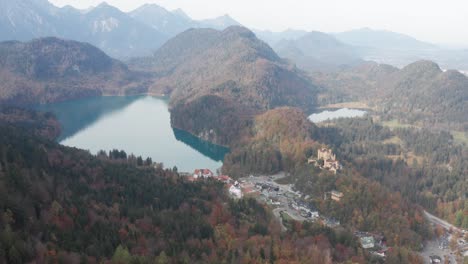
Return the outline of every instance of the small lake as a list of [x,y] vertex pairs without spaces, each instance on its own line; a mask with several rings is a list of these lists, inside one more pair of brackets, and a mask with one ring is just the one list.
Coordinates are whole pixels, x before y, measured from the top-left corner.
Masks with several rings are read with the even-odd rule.
[[156,162],[162,162],[167,169],[177,165],[179,171],[190,172],[198,168],[208,168],[215,172],[221,166],[228,149],[199,139],[189,133],[171,127],[167,100],[163,98],[147,96],[130,96],[126,97],[100,97],[50,104],[41,106],[37,109],[54,113],[62,125],[62,133],[58,141],[64,145],[88,150],[95,155],[100,150],[108,151],[114,149],[124,150],[128,154],[132,153],[136,156],[150,157]]
[[313,122],[314,123],[318,123],[329,120],[340,118],[347,118],[362,117],[368,112],[361,110],[345,108],[341,108],[343,109],[333,110],[327,110],[317,113],[315,113],[309,116],[309,120]]

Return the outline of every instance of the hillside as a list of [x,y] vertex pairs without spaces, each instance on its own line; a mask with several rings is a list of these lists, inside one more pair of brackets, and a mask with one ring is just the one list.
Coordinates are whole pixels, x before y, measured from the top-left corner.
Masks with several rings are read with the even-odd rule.
[[350,45],[344,44],[331,35],[320,32],[310,32],[296,39],[290,40],[282,40],[273,46],[280,56],[291,60],[301,68],[308,71],[326,71],[335,70],[341,67],[351,66],[362,62],[362,61],[356,48]]
[[0,99],[3,103],[24,104],[44,103],[105,94],[120,94],[138,92],[141,88],[138,84],[134,84],[136,74],[130,72],[124,64],[109,57],[103,52],[89,44],[52,38],[44,38],[25,43],[17,42],[6,42],[0,43],[0,74],[2,81],[0,85]]
[[367,62],[356,66],[336,72],[322,73],[316,72],[311,75],[312,79],[322,88],[321,100],[320,104],[324,104],[347,101],[370,101],[377,98],[382,97],[383,90],[380,84],[384,84],[389,77],[400,70],[390,65]]
[[231,153],[227,155],[223,167],[223,171],[231,175],[237,176],[249,173],[272,174],[282,171],[290,171],[300,164],[304,164],[312,152],[319,147],[318,143],[311,139],[317,131],[317,127],[308,120],[306,116],[300,109],[287,107],[281,107],[266,112],[255,117],[254,121],[251,127],[250,136],[247,140],[235,148],[233,148]]
[[365,263],[365,257],[359,252],[359,246],[348,231],[337,231],[314,224],[291,223],[298,229],[281,233],[280,225],[273,217],[268,208],[252,199],[233,200],[228,197],[222,184],[216,181],[189,182],[172,170],[152,165],[150,158],[138,165],[137,158],[117,150],[93,156],[85,151],[61,146],[44,138],[33,135],[35,127],[18,127],[13,123],[0,122],[0,251],[0,263],[108,263],[216,263],[229,262],[326,263],[351,259],[360,263]]
[[444,72],[440,69],[438,65],[429,61],[420,61],[409,65],[402,69],[398,74],[392,75],[388,84],[391,89],[387,89],[388,93],[386,94],[384,99],[387,109],[398,109],[399,112],[410,112],[415,116],[408,118],[408,122],[421,121],[434,124],[439,123],[453,123],[468,126],[468,78],[464,75],[456,71],[451,70]]
[[[179,103],[191,101],[201,96],[208,95],[216,95],[237,103],[251,108],[264,110],[283,105],[299,106],[305,109],[311,109],[314,104],[314,86],[296,70],[283,62],[269,46],[256,38],[254,34],[246,28],[234,26],[222,31],[207,29],[194,29],[186,31],[169,41],[154,54],[151,58],[143,59],[144,66],[149,71],[154,71],[160,78],[150,89],[150,91],[168,90],[171,94],[171,104],[175,105]],[[134,63],[139,66],[140,61]]]
[[[236,128],[247,119],[251,119],[251,114],[286,105],[299,107],[307,111],[314,108],[315,102],[315,86],[299,71],[282,61],[268,45],[257,39],[253,33],[245,28],[234,26],[222,31],[218,31],[210,29],[193,29],[180,34],[169,41],[151,57],[134,60],[131,65],[136,69],[151,72],[159,77],[150,88],[148,92],[171,94],[170,102],[173,125],[203,138],[206,133],[216,134],[210,139],[217,143],[227,145],[238,140],[241,134]],[[229,112],[234,117],[228,122],[224,121],[225,116],[219,115],[207,121],[200,111],[209,111],[213,114]],[[236,138],[229,138],[223,141],[224,136],[221,130],[230,130]],[[193,120],[186,117],[192,116]]]
[[324,103],[336,101],[367,101],[388,117],[399,118],[402,122],[415,123],[422,125],[440,126],[447,128],[462,129],[466,130],[468,122],[466,112],[468,108],[468,78],[456,70],[442,71],[438,65],[429,61],[418,61],[407,66],[400,70],[387,65],[381,65],[373,63],[363,65],[337,73],[327,74],[315,74],[312,78],[324,88]]

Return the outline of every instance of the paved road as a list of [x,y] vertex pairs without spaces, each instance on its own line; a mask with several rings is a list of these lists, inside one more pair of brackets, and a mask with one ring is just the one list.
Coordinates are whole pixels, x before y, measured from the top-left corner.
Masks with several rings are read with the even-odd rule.
[[284,208],[277,208],[273,210],[273,212],[274,216],[278,219],[281,225],[282,231],[286,231],[288,229],[284,226],[280,213],[282,211],[284,211]]
[[431,214],[426,211],[424,211],[424,213],[428,220],[432,223],[440,225],[446,229],[451,229],[455,231],[462,232],[466,232],[466,230],[461,229],[451,224],[446,221],[435,216]]
[[[424,258],[425,263],[430,263],[429,258],[430,255],[437,255],[443,257],[447,256],[451,263],[457,263],[455,256],[452,251],[448,248],[444,249],[439,248],[438,238],[428,242],[421,254]],[[451,229],[454,231],[462,232],[466,232],[466,231],[455,226],[442,219],[435,216],[431,214],[426,211],[423,211],[426,217],[431,223],[439,225],[448,230]]]

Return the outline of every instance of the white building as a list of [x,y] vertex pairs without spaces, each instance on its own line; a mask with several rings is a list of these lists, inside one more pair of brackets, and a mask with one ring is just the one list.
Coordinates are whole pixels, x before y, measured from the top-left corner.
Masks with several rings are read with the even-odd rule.
[[241,197],[242,199],[242,193],[241,189],[233,185],[231,185],[229,189],[229,194],[236,198],[240,199]]

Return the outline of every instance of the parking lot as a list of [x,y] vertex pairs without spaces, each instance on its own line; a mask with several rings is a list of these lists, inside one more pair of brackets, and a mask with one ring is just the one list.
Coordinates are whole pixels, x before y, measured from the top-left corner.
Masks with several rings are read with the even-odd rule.
[[276,180],[283,178],[285,174],[279,174],[271,176],[251,176],[240,179],[240,183],[253,184],[260,195],[259,195],[258,199],[270,205],[274,208],[273,213],[281,222],[281,214],[285,213],[295,220],[300,221],[321,221],[330,226],[335,226],[340,225],[338,221],[321,216],[313,204],[307,202],[302,199],[302,193],[294,190],[291,184],[278,184]]

